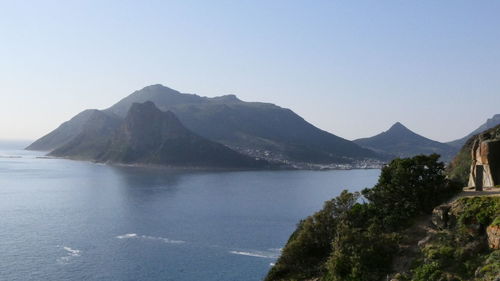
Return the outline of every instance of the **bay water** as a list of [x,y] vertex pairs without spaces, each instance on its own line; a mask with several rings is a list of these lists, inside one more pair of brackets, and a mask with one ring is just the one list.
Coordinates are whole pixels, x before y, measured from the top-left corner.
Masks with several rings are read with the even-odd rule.
[[44,158],[43,153],[22,150],[24,143],[2,143],[0,145],[0,280],[100,280],[253,281],[262,280],[278,257],[282,248],[300,220],[320,209],[325,201],[335,197],[344,189],[355,191],[375,185],[380,170],[286,171],[195,171],[114,166],[69,160]]

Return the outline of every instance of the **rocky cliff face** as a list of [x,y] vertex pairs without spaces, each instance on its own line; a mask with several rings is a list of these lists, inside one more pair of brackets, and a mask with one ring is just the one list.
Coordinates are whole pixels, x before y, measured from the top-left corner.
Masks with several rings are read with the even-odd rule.
[[469,178],[469,182],[468,186],[474,187],[478,190],[482,190],[485,187],[493,187],[498,184],[500,184],[500,140],[497,140],[493,139],[484,140],[476,139],[471,149],[472,157],[471,170]]

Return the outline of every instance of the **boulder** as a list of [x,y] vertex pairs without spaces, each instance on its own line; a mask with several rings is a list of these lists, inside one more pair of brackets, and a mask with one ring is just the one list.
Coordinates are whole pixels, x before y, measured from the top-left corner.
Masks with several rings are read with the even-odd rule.
[[449,205],[441,205],[433,209],[431,220],[434,226],[441,230],[447,228],[449,225],[449,213],[451,206]]
[[496,250],[500,249],[500,225],[489,225],[486,230],[488,239],[488,244],[491,249],[495,249]]

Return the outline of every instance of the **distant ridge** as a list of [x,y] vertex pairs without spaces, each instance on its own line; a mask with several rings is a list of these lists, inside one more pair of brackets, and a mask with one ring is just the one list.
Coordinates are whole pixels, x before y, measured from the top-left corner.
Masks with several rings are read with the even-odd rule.
[[458,149],[462,148],[462,147],[467,141],[469,139],[475,135],[479,134],[487,130],[495,127],[500,124],[500,114],[496,114],[491,118],[489,119],[483,124],[480,127],[473,131],[465,137],[446,143]]
[[[312,164],[316,165],[333,164],[360,163],[364,161],[378,161],[382,157],[371,150],[361,147],[353,142],[319,129],[309,123],[289,109],[279,107],[273,104],[256,102],[243,102],[234,95],[228,95],[212,98],[203,97],[193,94],[184,94],[162,85],[156,84],[144,88],[131,94],[109,108],[99,112],[112,119],[124,119],[132,105],[136,103],[152,102],[160,111],[171,111],[187,129],[198,135],[214,142],[220,143],[234,150],[251,157],[288,165]],[[83,138],[82,133],[94,110],[82,112],[53,131],[31,144],[27,149],[52,151],[61,149],[65,144]]]
[[446,144],[429,139],[413,132],[399,122],[397,122],[386,131],[372,137],[354,140],[354,142],[362,146],[393,157],[410,157],[421,154],[429,154],[436,153],[442,155],[442,160],[449,161],[456,152],[456,149]]

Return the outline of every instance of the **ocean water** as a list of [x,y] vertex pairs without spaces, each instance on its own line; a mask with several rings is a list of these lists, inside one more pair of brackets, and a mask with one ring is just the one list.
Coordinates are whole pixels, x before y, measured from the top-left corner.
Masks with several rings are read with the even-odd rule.
[[322,207],[323,202],[339,194],[343,189],[356,190],[373,186],[379,175],[379,170],[323,171],[263,171],[229,172],[181,171],[111,166],[70,160],[37,158],[43,153],[23,151],[20,144],[0,143],[0,280],[154,280],[253,281],[262,280],[279,255],[281,249],[299,221]]

